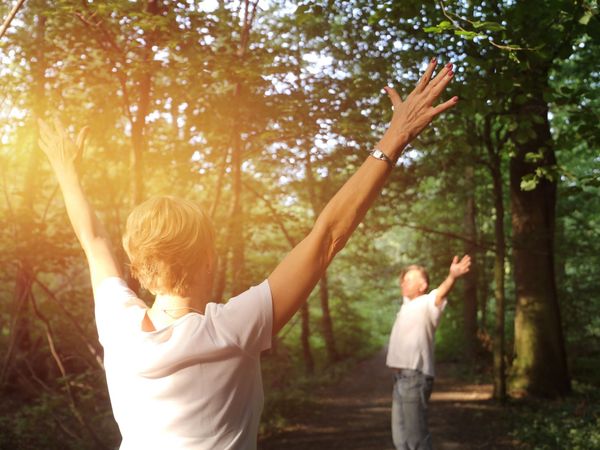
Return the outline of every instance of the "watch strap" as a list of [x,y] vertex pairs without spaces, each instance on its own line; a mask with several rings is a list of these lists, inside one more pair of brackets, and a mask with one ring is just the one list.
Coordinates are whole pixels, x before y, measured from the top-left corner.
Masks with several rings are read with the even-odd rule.
[[375,148],[370,152],[370,156],[374,157],[375,158],[386,162],[391,166],[389,167],[394,167],[394,163],[384,152],[377,148]]

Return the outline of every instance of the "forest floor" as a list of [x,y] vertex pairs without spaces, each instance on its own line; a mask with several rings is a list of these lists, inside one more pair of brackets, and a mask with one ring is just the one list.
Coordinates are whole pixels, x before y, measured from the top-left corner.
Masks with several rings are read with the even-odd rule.
[[[259,443],[259,450],[330,450],[334,449],[357,450],[393,450],[390,427],[392,380],[391,372],[385,365],[385,354],[383,350],[373,357],[359,364],[336,385],[323,388],[314,394],[315,401],[309,411],[299,412],[297,417],[288,417],[289,425],[274,435],[261,439]],[[436,369],[437,374],[429,409],[429,425],[433,440],[433,447],[437,450],[512,449],[517,447],[517,443],[509,435],[508,413],[491,400],[492,384],[474,384],[463,381],[459,375],[461,367],[452,363],[440,363]]]

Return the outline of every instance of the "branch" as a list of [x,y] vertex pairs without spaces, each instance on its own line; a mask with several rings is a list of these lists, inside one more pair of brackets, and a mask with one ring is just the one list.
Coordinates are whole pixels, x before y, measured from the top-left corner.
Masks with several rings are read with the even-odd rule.
[[284,236],[289,244],[292,249],[296,246],[296,242],[294,238],[290,235],[285,226],[278,211],[273,207],[270,201],[259,193],[251,186],[245,182],[241,183],[248,189],[257,197],[264,202],[267,207],[272,214],[275,221]]
[[397,222],[394,224],[399,226],[418,230],[427,233],[439,235],[447,237],[453,239],[460,240],[464,242],[472,245],[476,248],[490,250],[495,251],[495,247],[494,243],[487,241],[481,241],[473,240],[457,234],[448,232],[441,231],[418,225],[401,222]]
[[[129,97],[129,92],[127,86],[127,77],[119,67],[117,67],[117,61],[123,67],[127,66],[123,51],[116,41],[114,37],[106,27],[101,17],[96,23],[89,20],[97,14],[93,12],[88,18],[77,12],[73,14],[83,23],[87,26],[98,30],[104,38],[103,40],[97,33],[93,34],[100,47],[105,51],[108,58],[112,65],[116,70],[115,74],[121,86],[123,94],[123,108],[126,116],[133,125],[134,120],[131,108],[132,104]],[[111,48],[119,58],[119,62],[112,57]]]
[[63,378],[65,378],[67,374],[61,359],[56,350],[52,331],[51,326],[48,319],[44,316],[38,308],[37,303],[33,294],[30,294],[30,297],[34,312],[38,319],[43,322],[46,330],[46,335],[50,351]]
[[[469,31],[462,27],[456,19],[461,20],[468,23],[474,27],[474,22],[473,22],[454,13],[447,12],[444,5],[443,0],[438,1],[443,14],[456,28],[466,33],[469,33]],[[492,45],[498,48],[503,50],[507,50],[510,52],[514,51],[535,50],[531,48],[526,48],[522,47],[498,44],[488,35],[488,42]]]
[[104,445],[93,429],[85,419],[78,407],[75,396],[71,388],[71,384],[67,377],[67,373],[63,363],[56,349],[51,325],[49,321],[41,312],[38,307],[33,293],[31,291],[30,297],[34,312],[40,321],[45,325],[46,335],[50,351],[62,376],[70,407],[72,413],[80,424],[87,430],[98,448],[104,448]]
[[62,312],[69,320],[83,339],[89,351],[93,356],[99,367],[104,370],[103,362],[99,352],[91,342],[87,338],[85,332],[75,317],[65,308],[63,304],[49,288],[36,277],[34,277],[34,281],[55,304],[60,308]]
[[24,4],[25,0],[18,0],[11,11],[10,12],[8,16],[5,20],[0,29],[0,38],[1,40],[10,25],[10,24],[20,8]]

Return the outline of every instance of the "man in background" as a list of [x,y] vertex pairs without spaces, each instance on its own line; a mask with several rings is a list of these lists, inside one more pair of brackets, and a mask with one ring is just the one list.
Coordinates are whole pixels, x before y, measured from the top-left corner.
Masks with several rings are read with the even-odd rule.
[[438,288],[426,293],[429,287],[429,277],[426,270],[421,266],[415,265],[408,266],[401,272],[399,279],[403,302],[394,324],[390,339],[386,364],[395,370],[392,411],[392,434],[396,450],[420,450],[432,448],[431,439],[427,423],[427,404],[432,391],[434,376],[434,344],[435,332],[447,302],[446,297],[453,287],[456,280],[468,272],[471,264],[470,256],[466,255],[460,261],[456,255],[453,259],[447,277]]

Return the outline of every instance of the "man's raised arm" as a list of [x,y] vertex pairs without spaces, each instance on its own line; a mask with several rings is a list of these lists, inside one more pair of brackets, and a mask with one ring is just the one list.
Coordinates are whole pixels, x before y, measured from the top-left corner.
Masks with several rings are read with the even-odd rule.
[[76,160],[81,156],[87,132],[87,128],[82,129],[75,144],[68,135],[61,122],[55,118],[52,126],[39,119],[40,138],[38,143],[40,147],[48,157],[59,184],[63,196],[70,221],[74,231],[86,255],[90,270],[93,288],[97,287],[100,282],[106,278],[114,276],[121,276],[117,261],[113,253],[109,236],[104,228],[97,218],[82,189],[76,167]]
[[387,131],[377,146],[379,152],[368,158],[326,205],[308,236],[291,251],[277,267],[269,277],[273,303],[273,334],[277,333],[289,320],[307,298],[318,281],[323,275],[333,258],[345,245],[350,236],[360,222],[379,193],[392,168],[408,143],[414,139],[431,121],[435,116],[455,105],[458,99],[454,97],[444,103],[434,106],[435,102],[453,77],[452,65],[448,64],[432,79],[436,61],[432,60],[423,76],[415,88],[403,102],[395,89],[386,88],[394,109],[393,117]]
[[435,303],[437,307],[440,307],[447,296],[453,287],[456,280],[470,271],[471,259],[469,255],[466,255],[459,261],[457,256],[455,255],[451,264],[447,278],[443,281],[437,289]]

